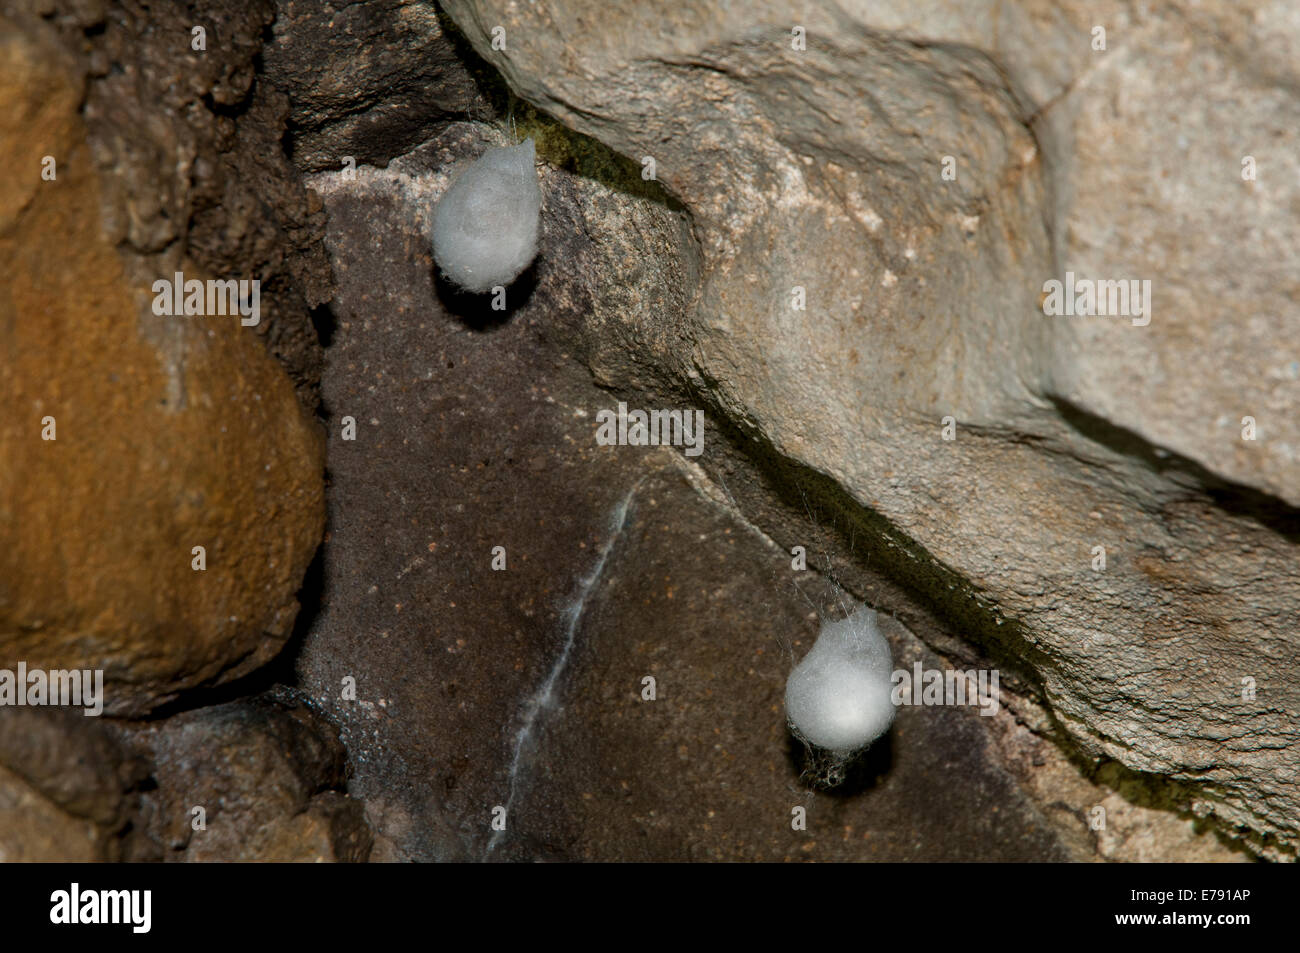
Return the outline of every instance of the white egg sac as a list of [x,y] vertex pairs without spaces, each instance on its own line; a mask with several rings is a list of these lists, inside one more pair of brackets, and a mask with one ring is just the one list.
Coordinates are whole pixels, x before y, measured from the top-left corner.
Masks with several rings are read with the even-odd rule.
[[533,262],[538,246],[541,195],[535,164],[535,145],[531,138],[514,147],[494,147],[462,171],[434,207],[431,223],[431,242],[435,261],[446,278],[467,291],[481,293],[510,283]]
[[864,605],[846,619],[824,623],[815,645],[788,677],[785,700],[788,722],[798,738],[844,757],[863,748],[887,731],[895,715],[891,697],[892,660],[889,645],[877,626],[877,613]]

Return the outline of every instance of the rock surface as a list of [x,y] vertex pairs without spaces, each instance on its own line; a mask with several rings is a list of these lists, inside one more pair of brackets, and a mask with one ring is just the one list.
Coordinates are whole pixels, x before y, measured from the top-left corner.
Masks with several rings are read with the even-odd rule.
[[[1225,481],[1300,506],[1300,420],[1293,411],[1300,388],[1300,287],[1294,277],[1290,251],[1300,246],[1300,143],[1296,61],[1281,50],[1300,41],[1300,25],[1292,5],[1274,2],[1224,3],[1126,15],[1108,33],[1109,45],[1072,79],[1069,90],[1040,114],[1035,126],[1059,161],[1052,164],[1058,271],[1072,270],[1081,276],[1151,280],[1152,324],[1145,328],[1107,317],[1055,321],[1048,393],[1194,465],[1202,482]],[[1242,439],[1243,417],[1256,420],[1257,438]]]
[[132,831],[132,822],[138,818],[138,792],[146,783],[148,768],[106,723],[71,710],[27,708],[0,709],[0,862],[102,861],[132,859],[140,847],[138,831]]
[[[861,769],[851,796],[813,793],[804,782],[780,706],[786,674],[817,633],[819,614],[841,613],[846,596],[813,572],[792,572],[790,555],[736,515],[734,503],[677,450],[595,445],[595,414],[618,397],[594,386],[577,355],[603,356],[593,326],[616,333],[619,313],[651,304],[669,320],[686,309],[674,290],[692,280],[693,257],[675,210],[563,171],[561,143],[542,134],[543,241],[534,275],[508,291],[505,314],[442,288],[434,277],[425,228],[428,209],[456,167],[498,139],[473,124],[453,124],[429,144],[378,169],[313,176],[330,216],[329,245],[339,281],[338,321],[323,380],[323,404],[329,416],[330,532],[325,546],[323,596],[298,662],[301,685],[340,725],[357,767],[349,793],[365,801],[376,836],[375,859],[511,860],[822,859],[1098,859],[1125,853],[1089,832],[1087,812],[1107,795],[1040,738],[1002,743],[1017,728],[1008,710],[992,721],[965,709],[908,708],[892,738]],[[1147,838],[1158,855],[1217,860],[1240,858],[1183,818],[1126,803],[1112,811],[1114,838]],[[889,623],[899,663],[943,664],[904,625]],[[703,456],[727,459],[727,436],[708,422]],[[877,601],[893,591],[893,583],[874,572],[854,585]],[[1030,785],[1049,771],[1074,785]],[[807,810],[807,831],[791,829],[795,807]],[[645,676],[656,678],[657,699],[642,700]],[[506,829],[492,829],[493,809],[505,809]],[[801,539],[820,553],[829,533]],[[493,570],[494,546],[504,547],[505,569]],[[355,440],[344,439],[345,417],[356,421]]]
[[362,4],[316,4],[278,3],[272,36],[264,51],[266,78],[289,97],[292,158],[300,169],[316,172],[359,165],[382,166],[431,138],[446,121],[471,117],[487,119],[492,113],[469,68],[446,36],[437,6],[417,0],[379,0]]
[[0,859],[11,861],[327,862],[367,860],[373,840],[362,804],[345,796],[346,755],[335,730],[288,691],[281,690],[138,723],[84,717],[78,712],[17,707],[0,711]]
[[[998,2],[673,4],[460,0],[329,5],[211,0],[182,7],[35,0],[7,5],[0,33],[0,168],[22,170],[0,185],[0,396],[13,410],[0,426],[0,664],[106,669],[109,720],[39,710],[0,711],[0,859],[202,860],[1194,860],[1293,859],[1300,840],[1299,531],[1294,280],[1298,18],[1284,0],[1165,5]],[[791,742],[780,706],[785,678],[820,626],[862,600],[881,610],[898,664],[1000,670],[1002,705],[993,718],[955,707],[902,708],[890,734],[833,794],[810,783],[819,767]],[[534,138],[543,192],[542,252],[496,309],[440,280],[428,255],[427,214],[456,171],[485,147]],[[174,273],[261,279],[263,322],[154,316],[150,284]],[[705,411],[705,453],[596,444],[594,414],[618,403]],[[1045,317],[1043,282],[1065,276],[1152,281],[1151,319]],[[324,490],[315,411],[326,424],[330,486]],[[328,506],[326,544],[297,604]],[[807,548],[811,572],[791,567],[794,546]]]
[[[653,354],[664,385],[691,396],[779,458],[826,477],[867,558],[947,612],[962,634],[1026,673],[1046,711],[1078,751],[1186,786],[1186,799],[1272,856],[1292,856],[1300,834],[1300,743],[1295,721],[1300,579],[1296,554],[1296,420],[1280,413],[1294,395],[1286,352],[1258,361],[1279,341],[1275,313],[1297,320],[1285,281],[1262,261],[1215,264],[1220,241],[1292,245],[1287,149],[1272,104],[1291,96],[1284,50],[1295,30],[1277,5],[1204,4],[1188,18],[1167,7],[1140,16],[1118,6],[1098,14],[1073,6],[1039,18],[1032,3],[996,5],[1009,33],[1068,56],[1006,56],[990,24],[934,3],[902,16],[859,7],[673,5],[673,9],[570,3],[558,9],[448,0],[447,9],[477,50],[525,98],[628,157],[654,157],[660,181],[690,212],[701,255],[701,284],[686,318]],[[1103,278],[1150,278],[1156,312],[1151,324],[1043,317],[1042,282],[1069,269]],[[1247,137],[1277,159],[1265,182],[1242,183],[1238,153]],[[607,349],[596,361],[605,380],[624,388],[645,370]],[[629,309],[623,336],[653,342],[654,311]],[[1243,63],[1239,42],[1266,34],[1277,29],[1261,69]],[[1187,121],[1175,104],[1195,95],[1206,73],[1224,80]],[[1260,440],[1233,443],[1245,405],[1259,409]],[[1228,289],[1253,318],[1216,321]],[[1176,164],[1164,144],[1178,122],[1190,159]],[[1107,51],[1091,50],[1091,20],[1111,24]],[[792,25],[807,27],[807,51],[791,49]],[[941,416],[958,422],[956,441],[941,439]],[[956,181],[941,178],[943,156],[956,158]],[[1094,546],[1106,547],[1106,570],[1093,571]],[[1169,387],[1174,371],[1194,367],[1201,373]],[[792,308],[794,288],[806,289],[807,312]],[[505,28],[506,49],[491,48],[495,26]],[[1231,135],[1214,118],[1232,113]]]
[[367,860],[373,840],[361,804],[340,791],[346,779],[346,753],[333,728],[292,697],[271,695],[213,706],[179,714],[145,730],[134,739],[153,755],[156,792],[146,796],[142,813],[152,821],[149,830],[163,849],[162,859],[170,861],[354,862]]
[[[0,19],[0,165],[11,171],[0,188],[0,344],[0,394],[13,411],[0,426],[0,667],[104,669],[107,715],[146,715],[195,687],[223,684],[261,667],[285,646],[299,608],[295,596],[320,537],[324,515],[320,431],[307,415],[316,402],[321,348],[308,308],[332,295],[328,265],[320,253],[321,215],[278,148],[285,124],[283,97],[252,77],[270,7],[239,4],[145,10],[130,4],[19,4]],[[150,860],[164,857],[157,802],[195,797],[169,761],[168,788],[159,788],[152,751],[141,751],[119,721],[86,718],[77,708],[0,710],[0,852],[6,860]],[[265,834],[193,851],[205,858],[363,859],[370,843],[359,808],[330,786],[341,779],[336,740],[329,773],[314,779],[305,804],[259,802],[256,792],[243,791],[240,810],[269,825]],[[257,335],[236,317],[167,317],[154,314],[152,281],[179,270],[191,278],[254,277],[264,282]],[[239,775],[244,750],[219,759],[200,717],[186,736],[210,773]],[[193,19],[215,34],[208,50],[188,42]],[[205,547],[206,570],[192,569],[196,544]],[[240,736],[241,748],[256,749],[256,730]]]
[[324,224],[319,203],[301,185],[283,149],[290,111],[285,95],[257,72],[265,32],[275,17],[270,0],[204,0],[189,6],[140,6],[132,2],[108,4],[89,14],[54,17],[66,45],[82,53],[81,65],[88,75],[84,112],[95,162],[102,175],[105,232],[149,278],[174,273],[185,259],[217,278],[258,278],[264,319],[254,329],[288,373],[305,408],[314,410],[322,353],[313,310],[332,296],[331,277],[321,242]]
[[[0,312],[6,359],[0,370],[0,395],[11,410],[0,425],[0,553],[0,654],[5,668],[104,669],[108,713],[141,714],[189,687],[236,678],[270,660],[288,639],[298,607],[295,596],[320,535],[323,515],[319,433],[300,407],[285,374],[237,317],[161,317],[151,312],[153,275],[137,257],[121,255],[99,212],[105,187],[78,111],[80,89],[42,29],[5,27],[4,86],[16,101],[40,104],[34,116],[5,110],[5,168],[28,170],[24,178],[7,178],[0,232],[0,269],[7,277]],[[44,154],[56,157],[57,178],[48,182],[39,175]],[[192,569],[198,546],[205,548],[206,570]],[[185,258],[185,272],[206,278],[208,274]]]

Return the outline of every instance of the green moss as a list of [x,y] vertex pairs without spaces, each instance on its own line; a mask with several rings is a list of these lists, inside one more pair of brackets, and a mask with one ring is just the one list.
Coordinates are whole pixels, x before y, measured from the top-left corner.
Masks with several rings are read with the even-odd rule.
[[450,17],[439,8],[437,15],[441,28],[492,109],[495,124],[518,141],[530,137],[534,139],[538,155],[551,166],[596,182],[613,190],[658,203],[675,211],[683,211],[685,207],[656,181],[643,180],[639,163],[610,149],[598,140],[569,128],[549,114],[517,96],[498,70],[480,56]]

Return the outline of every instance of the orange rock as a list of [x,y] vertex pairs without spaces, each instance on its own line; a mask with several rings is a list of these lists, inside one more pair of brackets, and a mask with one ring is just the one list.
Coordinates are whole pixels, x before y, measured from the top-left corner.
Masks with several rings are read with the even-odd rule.
[[[322,434],[300,407],[287,375],[238,317],[169,317],[152,315],[150,283],[158,277],[142,259],[121,254],[105,235],[100,213],[100,183],[79,113],[80,82],[37,37],[0,20],[0,409],[0,668],[24,660],[29,667],[105,669],[107,713],[139,714],[199,684],[218,683],[248,673],[273,657],[288,639],[298,608],[295,596],[323,531]],[[41,178],[43,156],[55,158],[57,178]],[[203,546],[207,569],[191,569],[192,550]],[[45,417],[54,417],[56,440],[42,439]],[[209,276],[184,261],[187,278],[258,276]]]

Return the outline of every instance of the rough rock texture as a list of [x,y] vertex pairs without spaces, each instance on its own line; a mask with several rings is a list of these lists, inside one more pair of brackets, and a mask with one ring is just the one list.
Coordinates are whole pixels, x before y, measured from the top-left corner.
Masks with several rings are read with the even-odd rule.
[[89,819],[75,817],[62,810],[19,776],[0,766],[0,814],[5,820],[0,826],[0,862],[12,863],[67,862],[77,863],[104,860],[108,852],[105,833]]
[[[0,861],[260,861],[283,862],[365,861],[374,839],[365,820],[363,805],[342,793],[346,778],[345,753],[335,729],[284,690],[248,699],[207,707],[140,724],[85,717],[76,711],[30,708],[0,709]],[[204,807],[204,829],[194,830],[195,807]]]
[[332,726],[290,696],[272,694],[186,712],[144,729],[134,740],[152,752],[157,789],[144,797],[149,832],[163,848],[163,860],[193,862],[216,861],[310,862],[365,861],[373,843],[362,805],[341,792],[346,776],[346,754]]
[[[551,253],[509,290],[512,311],[502,314],[436,283],[426,229],[429,201],[449,183],[451,169],[487,147],[489,131],[473,125],[453,125],[427,146],[379,171],[361,168],[353,181],[336,172],[313,178],[331,213],[330,243],[341,289],[333,306],[338,320],[322,394],[329,417],[330,527],[324,549],[324,593],[299,662],[302,684],[341,724],[358,772],[351,791],[367,800],[388,858],[472,858],[507,772],[512,719],[563,649],[565,601],[599,549],[609,513],[641,471],[641,458],[594,451],[590,413],[559,385],[581,380],[592,397],[588,373],[555,345],[557,323],[576,326],[591,297],[580,277],[619,268],[646,238],[667,242],[682,225],[676,214],[647,202],[609,193],[578,177],[544,171],[549,199],[543,214],[543,244]],[[626,293],[642,300],[668,300],[684,283],[675,260],[654,258],[627,275]],[[551,228],[581,209],[593,217],[586,229]],[[505,546],[506,572],[490,570],[495,545]],[[346,676],[356,680],[356,701],[341,697]],[[347,417],[356,420],[356,440],[341,439]],[[592,457],[608,462],[592,476]]]
[[[106,668],[109,711],[142,720],[101,722],[72,713],[0,712],[0,859],[227,860],[576,859],[1191,860],[1293,859],[1300,834],[1298,485],[1295,339],[1296,63],[1300,20],[1287,2],[989,2],[519,3],[508,0],[347,4],[0,1],[0,169],[0,332],[0,462],[0,663]],[[783,680],[825,619],[864,599],[882,611],[899,665],[1000,669],[1002,709],[908,708],[839,793],[815,792],[780,711]],[[537,142],[544,201],[542,251],[498,312],[435,276],[424,224],[451,176],[514,125]],[[258,689],[289,670],[262,666],[286,644],[322,519],[321,438],[304,411],[326,420],[331,481],[320,609],[299,620],[298,688],[248,698],[185,692],[260,669]],[[259,277],[262,325],[152,316],[150,283],[179,269],[189,277]],[[618,402],[706,410],[705,455],[594,444],[594,413]],[[1042,284],[1065,274],[1153,282],[1153,320],[1044,318]],[[208,545],[208,572],[189,570],[191,546]],[[791,569],[793,545],[813,556],[811,573]],[[58,418],[58,441],[39,439],[44,415]],[[58,180],[39,179],[44,155],[58,157]],[[1256,417],[1260,439],[1241,440],[1242,417]]]
[[[998,861],[1093,860],[1105,856],[1087,829],[1087,785],[1039,799],[1007,768],[993,744],[993,721],[964,708],[902,707],[887,739],[877,743],[846,784],[829,794],[812,792],[797,776],[803,763],[786,729],[782,698],[789,667],[815,641],[821,618],[841,618],[849,596],[790,570],[789,557],[721,507],[665,477],[650,478],[642,487],[584,613],[571,673],[557,693],[555,715],[540,725],[534,754],[518,781],[513,834],[498,841],[496,851],[515,858],[545,856],[650,860],[861,860]],[[1148,815],[1133,825],[1159,839],[1161,849],[1209,861],[1232,857],[1213,838],[1198,837],[1181,821],[1164,830]],[[884,620],[897,666],[949,667],[893,619]],[[647,673],[657,677],[655,701],[642,700],[640,678]],[[807,831],[791,828],[794,807],[807,811]],[[1058,753],[1038,763],[1060,762]]]
[[444,34],[437,7],[423,0],[392,0],[340,5],[280,1],[277,5],[272,38],[263,52],[267,79],[289,96],[293,161],[309,172],[343,168],[349,156],[355,165],[382,165],[428,140],[447,120],[467,117],[488,118],[492,113],[467,65]]
[[[8,409],[0,435],[0,665],[105,670],[107,712],[140,714],[189,687],[236,678],[271,659],[288,639],[298,607],[295,596],[320,536],[323,517],[319,432],[302,410],[284,373],[237,317],[165,318],[152,314],[150,282],[159,276],[133,255],[119,255],[116,228],[148,229],[128,201],[121,219],[100,219],[101,198],[110,209],[131,175],[105,178],[91,162],[94,144],[77,113],[81,88],[44,26],[5,23],[2,87],[9,100],[32,107],[4,112],[0,136],[5,168],[26,171],[7,177],[0,208],[0,270],[7,278],[0,304],[5,360],[0,369],[0,398]],[[40,179],[42,155],[58,160],[56,180]],[[206,548],[206,571],[191,569],[195,546]],[[193,278],[208,274],[187,257],[182,267]],[[56,440],[44,440],[45,417],[54,417]],[[172,219],[157,209],[155,223]]]
[[[275,7],[267,0],[210,0],[185,6],[145,4],[124,0],[75,17],[55,16],[66,44],[78,51],[89,76],[84,110],[95,160],[104,177],[105,232],[149,278],[173,273],[185,259],[216,277],[257,278],[261,283],[263,320],[255,330],[289,373],[304,407],[314,410],[322,350],[311,311],[332,295],[331,277],[320,240],[324,224],[319,203],[299,182],[283,149],[289,110],[285,96],[254,72]],[[206,49],[194,50],[193,29],[203,27]]]
[[[447,9],[480,54],[525,98],[628,157],[654,157],[659,179],[691,215],[703,276],[687,316],[668,325],[651,309],[630,309],[588,341],[612,342],[590,358],[602,381],[628,388],[652,355],[661,383],[734,422],[752,454],[830,478],[825,488],[865,559],[917,592],[1005,664],[1021,668],[1042,704],[1038,726],[1059,728],[1079,753],[1167,779],[1199,814],[1212,814],[1269,856],[1292,856],[1300,836],[1300,737],[1296,725],[1300,562],[1296,555],[1297,421],[1280,413],[1294,394],[1292,358],[1275,350],[1297,319],[1282,249],[1293,246],[1294,154],[1284,117],[1295,108],[1289,51],[1300,31],[1280,4],[1201,4],[1193,17],[1161,3],[1148,12],[1006,2],[960,14],[937,2],[894,14],[880,5],[617,5],[583,2],[541,6],[449,0]],[[1044,318],[1041,285],[1069,269],[1090,277],[1151,279],[1155,314],[1147,328],[1120,319]],[[1267,173],[1253,185],[1241,182],[1239,156],[1256,151]],[[1248,445],[1233,436],[1247,412],[1260,419],[1260,440]],[[1090,30],[1107,24],[1109,49],[1093,52]],[[808,50],[791,49],[792,25],[808,28]],[[943,415],[957,418],[956,442],[940,439]],[[1271,52],[1257,61],[1242,54],[1256,38]],[[1092,571],[1093,546],[1107,548],[1106,570]],[[941,179],[943,156],[956,158],[957,180]],[[617,345],[628,340],[641,349],[635,368]],[[807,312],[791,307],[794,287],[806,289]],[[490,48],[494,26],[505,27],[506,49]],[[1245,245],[1246,264],[1218,252]],[[1256,680],[1258,697],[1243,698],[1243,678]]]
[[131,752],[104,721],[83,716],[80,712],[54,709],[8,708],[0,711],[0,862],[96,861],[135,858],[140,841],[130,828],[138,813],[138,791],[146,785],[147,764]]
[[[615,330],[619,311],[649,307],[669,320],[684,313],[695,260],[679,213],[647,194],[633,195],[562,170],[575,159],[554,127],[532,118],[526,132],[538,137],[544,200],[542,248],[534,272],[509,290],[510,311],[494,315],[482,300],[454,294],[435,281],[425,226],[428,208],[460,164],[500,139],[474,124],[456,124],[387,168],[314,176],[330,216],[329,244],[339,281],[338,321],[323,380],[323,405],[329,415],[330,529],[324,549],[323,597],[299,658],[300,683],[339,724],[356,766],[349,791],[364,801],[377,838],[373,859],[673,859],[1090,860],[1128,857],[1122,844],[1141,839],[1159,855],[1211,860],[1240,859],[1186,818],[1121,801],[1108,828],[1118,848],[1089,831],[1087,812],[1109,795],[1003,709],[997,720],[952,707],[904,709],[893,736],[857,772],[850,792],[815,794],[799,779],[805,763],[787,733],[781,702],[786,674],[817,633],[819,616],[840,613],[849,597],[812,572],[793,572],[788,554],[736,515],[733,501],[676,450],[596,446],[594,414],[618,397],[595,387],[575,356],[592,348],[591,321]],[[900,664],[946,665],[901,623],[887,623]],[[896,593],[896,584],[871,570],[855,587],[876,602]],[[727,456],[727,436],[708,424],[704,456]],[[640,698],[647,674],[657,678],[657,699]],[[807,831],[791,829],[795,807],[807,809]],[[493,546],[505,547],[505,570],[492,570]],[[506,830],[490,827],[496,807],[506,808]],[[345,417],[356,420],[356,440],[342,439]],[[820,554],[827,534],[801,539]],[[1019,730],[1017,748],[1000,739]]]
[[[1054,323],[1050,393],[1230,482],[1300,506],[1300,421],[1294,411],[1300,384],[1300,357],[1293,344],[1300,336],[1300,292],[1290,251],[1300,246],[1300,103],[1295,92],[1300,73],[1285,47],[1300,42],[1300,20],[1292,3],[1252,2],[1167,6],[1121,19],[1110,32],[1108,52],[1094,54],[1036,126],[1048,143],[1057,199],[1053,212],[1060,268],[1089,276],[1146,278],[1152,282],[1152,326],[1138,329],[1109,317]],[[1242,440],[1244,416],[1257,420],[1258,440]],[[1243,180],[1243,159],[1251,156],[1257,178]]]

